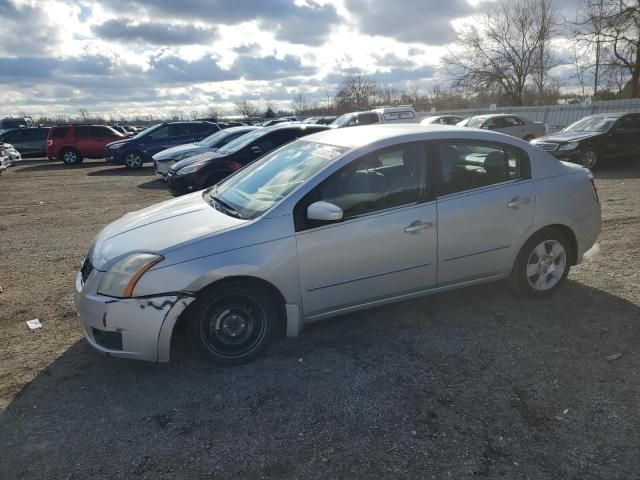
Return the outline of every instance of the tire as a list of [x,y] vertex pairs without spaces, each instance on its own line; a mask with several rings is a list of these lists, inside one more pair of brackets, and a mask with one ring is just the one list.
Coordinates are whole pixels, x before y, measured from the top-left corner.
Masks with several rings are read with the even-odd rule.
[[66,148],[61,153],[61,157],[63,162],[68,165],[75,165],[80,163],[84,160],[82,156],[77,150],[70,148]]
[[537,137],[533,136],[534,135],[528,135],[526,136],[525,136],[523,140],[527,142],[529,142]]
[[135,170],[143,167],[144,161],[143,157],[141,153],[137,151],[130,151],[125,154],[124,158],[124,162],[127,168]]
[[588,150],[583,153],[581,157],[580,162],[583,166],[590,169],[594,169],[598,162],[597,153],[593,150]]
[[565,280],[570,270],[572,251],[570,242],[563,233],[553,228],[548,228],[536,233],[525,243],[517,257],[509,279],[510,286],[517,292],[524,295],[534,297],[541,297],[551,294],[557,290]]
[[227,177],[232,173],[230,172],[220,172],[213,174],[205,183],[205,188],[209,188],[212,187]]
[[232,366],[251,362],[265,350],[271,341],[278,317],[274,301],[270,295],[246,283],[238,282],[229,282],[206,290],[196,303],[188,321],[189,338],[195,351],[209,361],[222,366]]

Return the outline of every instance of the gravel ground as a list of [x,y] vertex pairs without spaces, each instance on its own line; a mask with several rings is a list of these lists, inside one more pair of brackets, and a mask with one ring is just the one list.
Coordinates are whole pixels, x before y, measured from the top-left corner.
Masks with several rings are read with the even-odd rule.
[[[74,169],[45,161],[27,161],[0,176],[0,385],[0,478],[90,478],[389,478],[636,479],[640,470],[640,361],[638,355],[640,311],[640,164],[621,164],[597,172],[604,220],[598,252],[572,271],[565,287],[554,297],[538,301],[516,298],[500,282],[336,318],[307,328],[300,338],[279,342],[260,360],[242,367],[224,369],[209,366],[191,356],[183,335],[176,339],[172,364],[156,365],[99,356],[85,344],[71,301],[75,272],[93,236],[104,225],[125,213],[169,197],[148,167],[136,173],[90,160]],[[30,332],[24,320],[40,318],[44,328]]]

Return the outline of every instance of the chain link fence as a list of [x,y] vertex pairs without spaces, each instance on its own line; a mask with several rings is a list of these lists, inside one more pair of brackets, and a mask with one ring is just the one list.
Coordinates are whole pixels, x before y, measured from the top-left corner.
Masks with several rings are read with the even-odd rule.
[[498,113],[509,113],[518,115],[533,121],[545,122],[550,133],[555,132],[584,117],[589,115],[603,113],[640,113],[640,98],[606,101],[597,101],[590,104],[572,104],[541,106],[507,107],[468,109],[459,109],[418,112],[424,117],[436,115],[452,114],[464,117],[475,115]]

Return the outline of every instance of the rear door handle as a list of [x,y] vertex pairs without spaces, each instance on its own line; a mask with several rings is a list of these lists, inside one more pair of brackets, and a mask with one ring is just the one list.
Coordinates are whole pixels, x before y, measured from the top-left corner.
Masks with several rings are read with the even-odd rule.
[[530,202],[530,198],[528,197],[521,197],[517,196],[507,203],[507,207],[513,209],[517,209],[522,206],[526,205]]
[[415,221],[408,226],[404,229],[405,232],[415,234],[419,233],[424,230],[433,227],[433,222],[429,222]]

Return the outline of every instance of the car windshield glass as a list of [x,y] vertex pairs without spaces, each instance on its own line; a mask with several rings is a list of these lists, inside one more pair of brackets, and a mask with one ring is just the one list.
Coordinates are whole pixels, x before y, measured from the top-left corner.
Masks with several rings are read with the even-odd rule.
[[134,138],[140,138],[161,127],[163,125],[161,124],[157,124],[142,131],[133,137]]
[[249,219],[257,217],[268,210],[345,152],[348,148],[298,140],[284,146],[266,155],[234,175],[207,194],[210,200],[214,199],[231,209],[242,218]]
[[472,128],[479,128],[483,124],[486,119],[486,117],[473,117],[467,122],[466,126]]
[[563,130],[566,131],[576,131],[599,132],[605,132],[617,121],[617,117],[609,117],[593,116],[584,118],[570,125]]
[[197,145],[211,148],[215,147],[223,140],[227,137],[235,133],[232,131],[225,130],[221,130],[207,137],[199,142],[196,142]]
[[248,145],[255,140],[265,135],[269,134],[272,130],[258,129],[248,133],[230,142],[223,147],[218,150],[221,153],[225,155],[231,154],[236,152]]
[[343,114],[333,121],[331,124],[339,127],[347,124],[354,116],[353,114]]

